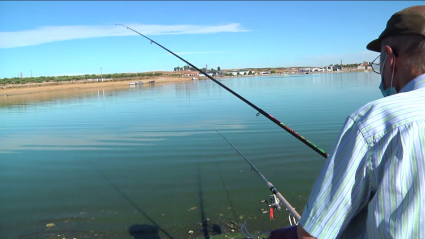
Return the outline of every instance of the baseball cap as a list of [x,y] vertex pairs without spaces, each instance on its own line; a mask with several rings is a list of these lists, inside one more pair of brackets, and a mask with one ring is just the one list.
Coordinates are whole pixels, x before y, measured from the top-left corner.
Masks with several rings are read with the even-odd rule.
[[378,39],[372,41],[365,47],[369,50],[377,52],[381,52],[381,41],[386,37],[391,36],[413,34],[418,35],[425,36],[425,5],[419,5],[406,8],[392,15],[388,21],[385,30],[381,34]]

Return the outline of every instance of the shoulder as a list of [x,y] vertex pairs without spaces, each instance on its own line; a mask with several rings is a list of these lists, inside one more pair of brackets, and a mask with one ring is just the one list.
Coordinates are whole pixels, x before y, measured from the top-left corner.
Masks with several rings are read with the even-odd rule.
[[372,138],[382,135],[391,130],[400,126],[416,121],[425,120],[425,89],[421,89],[402,93],[376,100],[368,103],[352,113],[349,117],[357,126],[367,141],[368,141]]

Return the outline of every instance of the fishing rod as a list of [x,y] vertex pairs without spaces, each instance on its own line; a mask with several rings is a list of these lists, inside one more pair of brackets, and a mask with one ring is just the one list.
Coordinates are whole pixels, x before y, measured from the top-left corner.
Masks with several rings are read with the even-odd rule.
[[257,116],[261,114],[273,122],[292,135],[298,139],[306,145],[318,153],[322,156],[326,158],[328,157],[328,153],[323,150],[304,137],[297,133],[297,132],[290,128],[285,124],[281,122],[274,117],[255,105],[238,94],[215,79],[207,74],[207,73],[203,71],[184,59],[155,41],[148,37],[129,27],[121,24],[115,24],[120,25],[138,34],[147,39],[152,43],[154,43],[168,52],[178,58],[210,79],[246,103],[256,110],[258,111]]
[[[251,167],[251,169],[255,171],[259,176],[266,184],[274,195],[280,200],[280,202],[284,204],[284,205],[293,217],[298,221],[299,221],[301,217],[297,212],[281,194],[274,186],[273,184],[266,179],[264,175],[262,175],[260,171],[239,151],[226,137],[216,130],[216,132],[220,134],[237,152],[238,154],[242,156],[245,160]],[[275,203],[279,204],[279,201]]]

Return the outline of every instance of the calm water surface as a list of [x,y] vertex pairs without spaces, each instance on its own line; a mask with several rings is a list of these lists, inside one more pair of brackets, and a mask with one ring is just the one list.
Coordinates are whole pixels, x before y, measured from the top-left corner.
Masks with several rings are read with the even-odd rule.
[[[290,203],[301,213],[307,201],[315,179],[325,159],[264,117],[256,115],[256,111],[211,81],[194,81],[183,83],[128,88],[115,90],[101,88],[83,93],[37,100],[25,100],[23,96],[1,97],[0,102],[0,216],[0,238],[42,238],[50,235],[83,238],[188,238],[188,230],[194,230],[193,238],[205,238],[212,235],[213,230],[228,233],[228,221],[247,222],[248,229],[252,232],[277,229],[288,225],[287,214],[284,210],[275,213],[275,220],[269,220],[269,215],[261,213],[267,207],[259,201],[269,198],[270,192],[261,179],[251,171],[248,165],[215,130],[220,131],[253,162],[256,167],[270,180]],[[286,77],[277,76],[263,77],[230,78],[220,81],[278,119],[326,151],[330,151],[347,116],[365,103],[381,97],[378,87],[380,78],[375,73],[353,73],[310,75]],[[154,228],[154,236],[139,237],[131,234],[134,228],[148,230]],[[202,218],[209,218],[210,232],[202,232]],[[46,228],[46,223],[54,223],[56,227]]]

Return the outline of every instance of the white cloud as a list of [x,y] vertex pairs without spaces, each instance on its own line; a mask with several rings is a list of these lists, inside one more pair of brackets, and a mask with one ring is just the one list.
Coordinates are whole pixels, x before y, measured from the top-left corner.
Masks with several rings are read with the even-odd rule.
[[[137,34],[134,32],[129,30],[122,26],[114,25],[110,26],[46,26],[37,28],[32,30],[28,30],[13,32],[0,32],[0,48],[9,48],[35,45],[52,42],[75,39],[80,39],[100,37],[119,36],[131,36]],[[243,32],[250,31],[242,29],[239,23],[232,23],[225,25],[208,26],[194,25],[156,25],[134,24],[129,24],[127,26],[145,35],[185,34],[204,34],[226,32]]]

